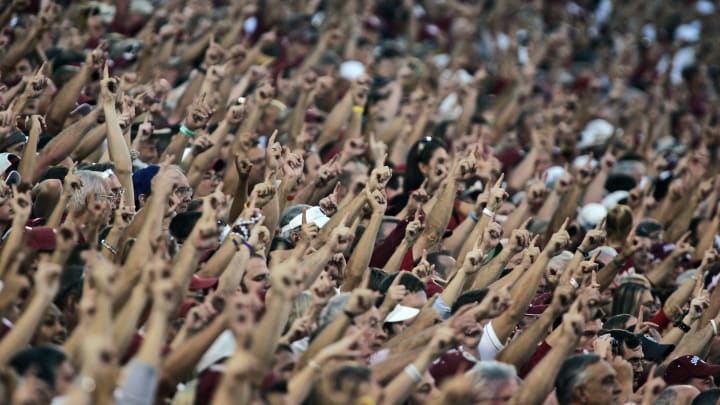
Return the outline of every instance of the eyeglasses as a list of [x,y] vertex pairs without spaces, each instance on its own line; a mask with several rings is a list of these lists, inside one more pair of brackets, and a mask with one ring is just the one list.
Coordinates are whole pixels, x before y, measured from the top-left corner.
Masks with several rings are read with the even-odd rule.
[[99,200],[103,200],[109,202],[114,202],[116,197],[114,197],[116,196],[111,194],[109,195],[102,194],[100,195],[96,195],[96,198]]
[[222,180],[223,176],[221,174],[212,172],[207,172],[203,174],[202,179],[204,181],[214,181],[212,180],[218,181]]
[[124,187],[120,187],[120,188],[113,189],[111,190],[115,198],[116,199],[117,199],[121,198],[124,194],[126,190]]
[[188,197],[192,196],[193,192],[193,189],[189,187],[178,187],[174,190],[174,194],[179,197]]
[[595,337],[598,335],[598,331],[588,330],[587,330],[582,333],[582,337],[589,338]]

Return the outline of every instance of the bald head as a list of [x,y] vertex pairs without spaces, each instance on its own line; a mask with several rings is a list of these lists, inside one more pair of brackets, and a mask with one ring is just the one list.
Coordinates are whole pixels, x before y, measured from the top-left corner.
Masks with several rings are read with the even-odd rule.
[[695,397],[699,395],[700,391],[692,385],[674,385],[668,387],[661,393],[656,402],[657,405],[690,405]]

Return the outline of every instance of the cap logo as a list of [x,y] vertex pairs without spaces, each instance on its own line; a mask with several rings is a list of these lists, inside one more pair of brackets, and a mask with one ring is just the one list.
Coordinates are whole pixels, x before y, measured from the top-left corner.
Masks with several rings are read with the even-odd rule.
[[701,359],[697,356],[693,356],[690,361],[694,366],[697,366],[697,364],[700,360]]

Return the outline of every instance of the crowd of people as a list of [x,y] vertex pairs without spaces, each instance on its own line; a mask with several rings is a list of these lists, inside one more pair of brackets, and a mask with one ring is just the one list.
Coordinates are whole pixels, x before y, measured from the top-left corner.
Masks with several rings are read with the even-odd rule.
[[712,0],[616,1],[606,0],[116,0],[112,1],[4,0],[0,12],[0,404],[518,404],[718,404],[720,370],[720,177],[720,20],[720,4]]

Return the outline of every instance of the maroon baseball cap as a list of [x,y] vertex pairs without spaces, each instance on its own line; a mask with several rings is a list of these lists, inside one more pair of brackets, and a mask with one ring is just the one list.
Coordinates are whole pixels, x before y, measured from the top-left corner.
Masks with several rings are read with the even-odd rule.
[[528,308],[525,313],[526,316],[539,316],[543,314],[545,310],[549,307],[549,305],[543,304],[530,304]]
[[209,278],[201,278],[193,274],[190,284],[190,290],[205,290],[214,287],[218,284],[218,279],[213,277]]
[[42,227],[37,227],[30,229],[26,232],[25,238],[27,247],[36,252],[50,252],[56,250],[56,243],[55,230],[51,227],[44,226]]
[[669,364],[665,372],[664,379],[668,385],[685,384],[690,378],[705,378],[720,374],[720,365],[712,365],[707,363],[697,356],[693,355],[685,355],[674,360]]

